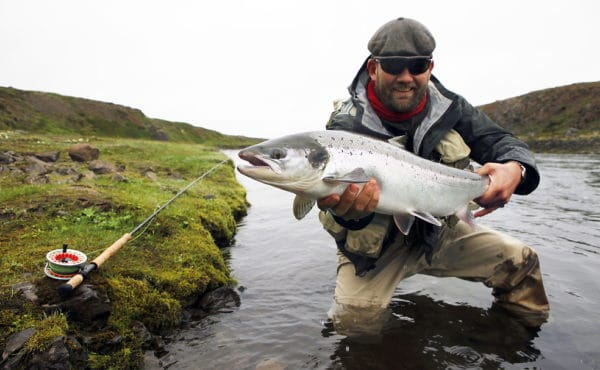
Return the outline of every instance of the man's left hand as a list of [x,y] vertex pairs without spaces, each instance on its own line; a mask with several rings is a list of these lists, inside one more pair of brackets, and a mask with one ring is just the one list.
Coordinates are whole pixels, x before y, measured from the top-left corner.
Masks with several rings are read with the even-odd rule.
[[485,193],[475,200],[483,209],[474,214],[475,217],[481,217],[490,213],[502,207],[509,202],[512,195],[521,181],[521,169],[519,163],[514,161],[510,161],[503,164],[499,163],[487,163],[475,171],[481,175],[488,175],[490,179],[489,185]]

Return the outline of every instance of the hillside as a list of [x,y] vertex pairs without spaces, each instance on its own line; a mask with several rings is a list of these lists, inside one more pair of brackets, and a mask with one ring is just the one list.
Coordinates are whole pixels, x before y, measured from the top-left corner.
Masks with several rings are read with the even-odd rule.
[[495,121],[528,143],[535,152],[592,153],[600,153],[600,82],[574,84],[532,92],[524,95],[496,102],[479,107]]
[[[20,130],[32,133],[49,134],[71,134],[91,136],[131,138],[203,144],[224,148],[241,147],[256,143],[260,139],[225,135],[218,132],[180,122],[173,122],[146,117],[140,110],[115,104],[42,92],[25,91],[12,88],[0,87],[0,131]],[[494,120],[526,142],[537,152],[588,153],[600,153],[600,81],[576,84],[537,91],[484,105],[479,107]]]
[[63,135],[68,134],[91,136],[129,138],[194,143],[217,146],[223,148],[243,147],[255,143],[257,139],[238,136],[225,135],[215,131],[179,122],[173,122],[146,117],[140,110],[115,104],[43,92],[25,91],[12,88],[0,87],[0,131],[20,130],[32,133]]

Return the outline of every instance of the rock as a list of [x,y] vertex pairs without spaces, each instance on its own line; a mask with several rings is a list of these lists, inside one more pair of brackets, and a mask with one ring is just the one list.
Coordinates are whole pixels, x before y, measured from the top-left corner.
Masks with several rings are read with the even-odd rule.
[[42,352],[32,352],[24,364],[23,368],[34,369],[55,369],[60,370],[65,369],[86,368],[88,356],[79,342],[73,337],[57,336],[48,349]]
[[96,174],[100,174],[113,173],[117,171],[117,167],[112,164],[111,163],[99,160],[95,160],[91,162],[90,163],[88,169],[90,170]]
[[208,292],[202,296],[197,305],[203,310],[210,313],[221,312],[240,306],[241,302],[239,294],[233,289],[229,287],[220,287],[215,290]]
[[45,162],[55,162],[59,159],[60,153],[60,151],[52,151],[50,152],[40,153],[34,154],[34,157]]
[[9,153],[11,152],[7,152],[3,153],[0,153],[0,164],[9,164],[15,162],[15,158]]
[[136,334],[136,338],[142,343],[142,349],[151,349],[153,346],[153,336],[148,330],[143,323],[139,321],[135,321],[132,326],[132,331]]
[[49,178],[45,175],[30,175],[25,178],[25,183],[32,185],[40,185],[49,183]]
[[36,328],[29,328],[19,332],[15,333],[8,337],[4,350],[2,354],[2,361],[4,361],[10,356],[14,353],[20,350],[29,339],[32,335],[36,333]]
[[25,167],[25,172],[32,175],[44,175],[49,173],[53,171],[53,166],[39,159],[34,156],[28,156],[27,159],[28,164],[26,168]]
[[37,289],[35,285],[29,282],[23,282],[13,285],[12,287],[16,292],[21,293],[24,297],[26,299],[33,303],[37,303],[39,299],[37,293]]
[[82,173],[80,177],[81,179],[90,180],[94,180],[96,177],[95,173],[92,171],[86,171]]
[[56,172],[59,174],[63,176],[75,176],[79,175],[79,172],[75,169],[72,167],[67,167],[63,166],[58,168],[57,167]]
[[162,370],[163,368],[159,360],[154,354],[152,351],[145,351],[144,354],[144,358],[143,362],[144,364],[143,368],[147,370]]
[[566,130],[565,135],[568,136],[573,136],[577,134],[579,130],[578,129],[573,127],[570,127]]
[[155,182],[158,180],[158,176],[154,172],[150,171],[146,171],[148,172],[145,172],[145,176],[151,180]]
[[27,364],[27,368],[32,369],[61,369],[67,370],[71,368],[69,365],[69,352],[66,347],[64,342],[66,337],[60,336],[54,339],[48,350],[41,352],[32,352]]
[[111,310],[111,305],[110,300],[105,292],[98,289],[90,284],[84,283],[73,290],[73,296],[66,300],[51,304],[45,304],[41,306],[48,312],[53,312],[58,311],[67,313],[70,319],[75,321],[79,321],[85,324],[90,324],[95,321],[107,319]]
[[100,154],[99,149],[93,147],[88,144],[75,144],[69,148],[68,153],[69,157],[74,161],[81,162],[87,162],[98,159]]
[[127,179],[122,173],[118,172],[114,174],[112,179],[116,182],[125,182],[129,181]]

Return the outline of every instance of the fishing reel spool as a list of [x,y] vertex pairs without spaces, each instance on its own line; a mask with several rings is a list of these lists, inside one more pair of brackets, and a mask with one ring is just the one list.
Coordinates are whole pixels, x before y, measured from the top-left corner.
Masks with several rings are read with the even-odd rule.
[[46,254],[46,260],[47,262],[44,269],[44,273],[50,278],[60,280],[68,280],[79,273],[80,269],[82,269],[86,263],[87,257],[84,253],[73,249],[67,249],[67,245],[65,243],[61,249],[52,250]]

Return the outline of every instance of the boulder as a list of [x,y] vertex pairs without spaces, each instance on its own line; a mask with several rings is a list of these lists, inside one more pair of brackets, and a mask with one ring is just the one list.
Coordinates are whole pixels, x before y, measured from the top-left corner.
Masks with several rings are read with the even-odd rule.
[[52,152],[37,153],[33,156],[42,161],[51,163],[55,162],[59,159],[60,153],[59,151],[50,151]]
[[93,147],[88,144],[84,144],[80,143],[74,145],[69,148],[68,153],[69,157],[74,161],[81,162],[87,162],[98,159],[100,154],[99,149]]
[[115,173],[117,170],[116,166],[111,163],[105,161],[97,160],[93,160],[89,165],[88,169],[97,174]]

